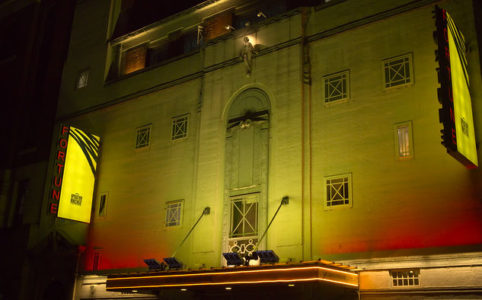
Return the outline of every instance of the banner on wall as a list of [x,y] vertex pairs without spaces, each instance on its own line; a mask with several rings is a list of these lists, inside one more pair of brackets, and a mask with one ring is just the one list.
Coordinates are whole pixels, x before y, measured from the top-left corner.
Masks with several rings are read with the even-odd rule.
[[440,122],[443,124],[442,137],[442,143],[446,148],[448,153],[462,163],[468,168],[476,168],[478,164],[471,98],[469,89],[470,83],[467,68],[467,63],[465,41],[464,37],[447,11],[436,6],[435,13],[437,31],[436,29],[435,35],[438,46],[436,54],[436,59],[439,63],[438,74],[438,78],[440,85],[438,89],[438,98],[443,107],[439,111]]
[[58,141],[55,162],[54,175],[51,195],[50,212],[57,215],[58,217],[82,222],[90,223],[90,219],[92,206],[96,171],[100,145],[100,138],[95,135],[87,133],[80,129],[70,126],[62,125]]

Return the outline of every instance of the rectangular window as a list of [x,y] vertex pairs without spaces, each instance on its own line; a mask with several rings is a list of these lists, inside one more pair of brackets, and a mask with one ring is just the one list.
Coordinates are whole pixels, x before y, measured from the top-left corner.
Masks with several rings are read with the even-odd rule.
[[181,223],[182,212],[183,200],[177,200],[175,201],[171,201],[167,203],[166,214],[166,227],[179,226]]
[[76,89],[79,89],[87,87],[88,83],[89,76],[90,70],[88,69],[80,72],[79,73],[76,82]]
[[419,270],[417,269],[410,269],[408,270],[391,270],[390,273],[392,280],[393,287],[415,286],[419,286],[420,285],[419,274]]
[[105,217],[106,215],[107,209],[106,211],[107,201],[107,193],[102,193],[104,194],[101,194],[99,199],[98,216],[101,217]]
[[328,209],[336,207],[341,207],[352,206],[351,175],[349,172],[349,174],[345,174],[333,176],[325,177],[325,189],[326,193],[325,204],[325,209]]
[[150,145],[151,129],[152,125],[150,124],[137,128],[136,141],[136,149],[139,149],[146,148]]
[[232,197],[231,204],[231,215],[230,238],[239,237],[253,236],[258,234],[258,224],[257,220],[258,216],[258,194],[253,194],[249,195],[244,195],[240,196]]
[[324,84],[324,99],[325,103],[333,103],[344,102],[349,99],[349,71],[342,71],[344,72],[339,72],[335,74],[323,76]]
[[409,85],[409,84],[413,83],[412,58],[412,54],[408,54],[384,60],[383,62],[384,74],[384,87],[387,88]]
[[187,137],[189,116],[188,114],[185,115],[173,118],[172,121],[171,140],[176,140],[181,139]]
[[400,123],[394,125],[395,142],[396,152],[396,157],[399,159],[408,159],[413,158],[413,151],[412,132],[412,128],[411,121]]
[[145,68],[146,64],[146,57],[147,49],[146,45],[142,45],[137,47],[126,50],[123,54],[122,63],[123,67],[122,70],[122,74],[128,74]]
[[208,18],[203,21],[204,35],[205,40],[208,41],[215,38],[225,34],[230,31],[229,26],[233,25],[233,11],[229,10]]

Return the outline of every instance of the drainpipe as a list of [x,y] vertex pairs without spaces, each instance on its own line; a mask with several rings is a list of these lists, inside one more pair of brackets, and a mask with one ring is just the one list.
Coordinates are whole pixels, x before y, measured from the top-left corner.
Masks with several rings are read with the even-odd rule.
[[[301,87],[301,150],[302,159],[301,163],[302,169],[302,189],[301,198],[302,220],[302,247],[303,251],[302,260],[312,260],[312,172],[311,168],[312,162],[311,131],[311,69],[309,47],[306,37],[306,30],[311,12],[309,7],[301,7],[301,34],[300,57],[300,62],[302,70],[300,79]],[[307,252],[306,247],[310,247]],[[309,206],[306,206],[308,200]]]

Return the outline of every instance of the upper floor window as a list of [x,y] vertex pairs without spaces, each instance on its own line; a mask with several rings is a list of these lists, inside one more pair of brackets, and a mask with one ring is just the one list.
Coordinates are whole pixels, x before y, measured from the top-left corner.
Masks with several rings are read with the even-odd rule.
[[178,226],[181,224],[182,210],[183,201],[181,200],[177,200],[175,201],[171,201],[167,203],[166,214],[166,227]]
[[409,159],[413,157],[413,153],[412,130],[412,126],[410,121],[406,122],[400,123],[394,125],[395,142],[397,158],[400,159]]
[[187,137],[188,131],[188,125],[189,115],[187,114],[185,115],[173,118],[172,121],[171,140],[176,140],[181,139]]
[[86,87],[87,87],[88,83],[90,70],[88,69],[79,72],[76,82],[76,89],[80,89]]
[[323,78],[324,82],[324,99],[325,103],[344,102],[349,99],[349,70],[333,74],[324,76]]
[[412,58],[412,54],[405,54],[407,55],[398,56],[393,58],[387,59],[383,61],[384,75],[384,87],[387,88],[408,85],[413,83]]
[[146,57],[147,49],[146,45],[142,45],[127,50],[122,53],[122,74],[127,74],[146,68]]
[[341,207],[352,206],[351,173],[345,174],[325,177],[325,208],[327,209],[337,207]]
[[150,145],[151,129],[152,125],[150,124],[137,128],[136,141],[136,149],[146,148]]

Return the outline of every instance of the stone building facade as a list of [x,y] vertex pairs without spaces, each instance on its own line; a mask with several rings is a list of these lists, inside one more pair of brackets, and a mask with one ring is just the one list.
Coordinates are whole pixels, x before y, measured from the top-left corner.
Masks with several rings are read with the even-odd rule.
[[[187,268],[199,269],[225,266],[223,252],[251,252],[253,245],[274,251],[283,263],[323,259],[355,267],[360,279],[356,291],[362,299],[445,297],[482,297],[482,259],[482,176],[480,168],[469,169],[448,154],[441,142],[439,113],[438,88],[434,11],[436,6],[447,10],[464,36],[473,113],[474,140],[482,141],[482,92],[478,25],[481,11],[475,0],[374,1],[335,0],[297,5],[290,1],[205,1],[137,28],[125,25],[141,15],[135,2],[83,0],[77,4],[57,114],[59,124],[70,124],[101,137],[101,148],[90,224],[54,219],[64,233],[87,247],[79,259],[79,275],[75,287],[76,299],[103,297],[142,297],[137,294],[122,294],[105,290],[105,279],[114,274],[146,271],[143,259],[171,257],[173,253]],[[178,247],[200,215],[204,216],[182,246]],[[263,241],[261,236],[279,207],[281,207]],[[289,205],[279,205],[284,196],[289,196]],[[207,206],[210,214],[201,215]]]

